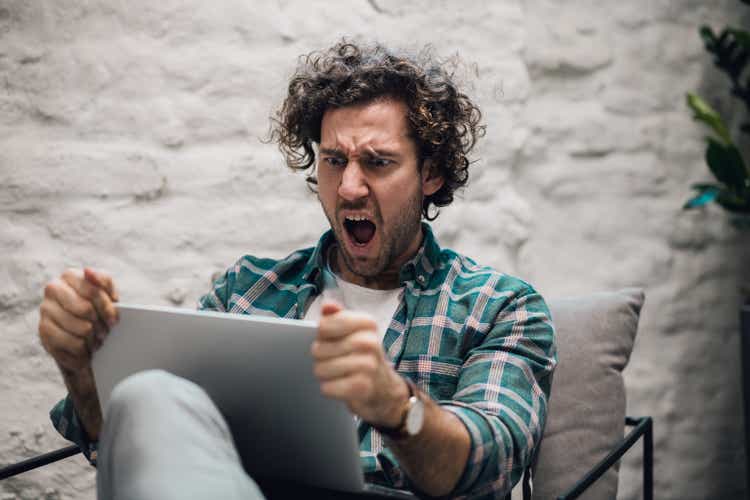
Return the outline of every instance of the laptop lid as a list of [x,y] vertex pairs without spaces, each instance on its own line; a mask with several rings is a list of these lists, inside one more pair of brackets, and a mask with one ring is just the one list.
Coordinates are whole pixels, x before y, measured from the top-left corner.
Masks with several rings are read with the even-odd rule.
[[323,397],[314,374],[310,346],[317,333],[317,325],[309,321],[210,312],[164,307],[118,304],[120,319],[92,360],[97,389],[105,418],[110,394],[115,385],[129,375],[148,369],[162,369],[194,382],[207,392],[227,420],[246,471],[252,476],[276,477],[320,487],[351,492],[363,491],[364,479],[359,458],[359,445],[354,419],[343,403]]

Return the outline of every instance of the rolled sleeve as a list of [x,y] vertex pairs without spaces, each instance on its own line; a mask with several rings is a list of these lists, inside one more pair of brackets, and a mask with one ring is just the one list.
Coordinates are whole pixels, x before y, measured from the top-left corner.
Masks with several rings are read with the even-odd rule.
[[525,469],[530,465],[536,447],[541,439],[546,417],[551,378],[556,362],[554,331],[547,306],[539,294],[529,288],[525,293],[519,294],[499,312],[491,330],[483,342],[469,352],[461,368],[456,392],[451,400],[439,401],[442,407],[457,416],[466,428],[471,439],[471,448],[465,469],[453,493],[471,498],[503,498],[521,478]]
[[222,312],[226,312],[228,308],[228,301],[231,289],[233,285],[239,264],[239,262],[226,271],[213,281],[211,289],[198,300],[197,309],[200,310]]
[[98,441],[91,441],[84,429],[78,417],[71,399],[69,396],[59,401],[50,411],[50,418],[57,431],[66,439],[76,444],[81,450],[91,465],[96,466],[98,445]]

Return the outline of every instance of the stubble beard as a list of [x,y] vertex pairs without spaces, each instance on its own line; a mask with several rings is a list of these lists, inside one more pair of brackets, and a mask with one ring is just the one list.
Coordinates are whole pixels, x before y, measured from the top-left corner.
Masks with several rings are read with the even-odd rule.
[[380,231],[381,241],[381,247],[375,260],[371,265],[366,262],[359,261],[349,254],[346,246],[343,242],[348,236],[345,228],[324,209],[325,214],[334,233],[338,244],[337,252],[343,257],[343,262],[350,272],[363,278],[370,279],[376,278],[393,266],[396,259],[404,254],[412,243],[416,233],[421,232],[421,225],[422,191],[420,186],[419,190],[409,201],[404,210],[398,211],[399,215],[393,223],[391,228],[387,228],[383,222],[379,207],[375,206],[375,213],[378,223],[376,231]]

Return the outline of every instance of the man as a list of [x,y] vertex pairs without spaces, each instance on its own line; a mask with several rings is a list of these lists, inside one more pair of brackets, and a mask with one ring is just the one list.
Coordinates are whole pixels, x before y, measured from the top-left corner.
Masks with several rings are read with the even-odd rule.
[[[245,256],[216,280],[212,290],[200,299],[200,309],[246,314],[258,313],[319,321],[319,334],[310,349],[322,394],[343,401],[360,420],[362,466],[370,479],[436,496],[502,498],[520,478],[541,438],[555,359],[553,329],[545,303],[530,285],[439,247],[428,224],[430,208],[450,204],[456,189],[467,183],[468,154],[483,131],[479,110],[458,90],[445,69],[427,57],[422,61],[394,54],[380,46],[361,47],[344,41],[327,50],[312,53],[301,61],[271,131],[290,167],[307,171],[331,228],[316,245],[277,261]],[[105,498],[260,498],[260,491],[241,468],[226,423],[206,394],[192,383],[164,373],[150,372],[129,377],[114,390],[107,420],[103,424],[91,371],[90,357],[117,319],[117,291],[109,275],[86,269],[70,270],[46,286],[39,327],[42,343],[59,365],[70,394],[52,410],[53,421],[63,435],[79,444],[94,462],[98,443],[98,492]]]

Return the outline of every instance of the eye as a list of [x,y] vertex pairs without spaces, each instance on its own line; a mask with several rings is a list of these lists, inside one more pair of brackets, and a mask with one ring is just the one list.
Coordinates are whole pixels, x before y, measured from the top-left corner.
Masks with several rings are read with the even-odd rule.
[[329,165],[337,168],[346,166],[347,160],[344,158],[332,156],[325,156],[327,157],[323,157],[323,161],[327,163]]
[[394,161],[388,159],[375,157],[373,157],[368,160],[368,164],[371,166],[375,168],[383,168],[388,166],[392,164],[393,162]]

